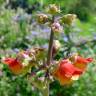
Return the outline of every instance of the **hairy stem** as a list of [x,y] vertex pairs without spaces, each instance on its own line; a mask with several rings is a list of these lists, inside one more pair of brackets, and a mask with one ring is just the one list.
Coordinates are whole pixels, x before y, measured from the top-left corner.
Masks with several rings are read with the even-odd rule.
[[[51,30],[49,44],[48,52],[47,59],[47,66],[49,66],[51,64],[52,56],[53,43],[54,37],[54,33],[52,29]],[[49,96],[49,84],[48,80],[47,81],[47,85],[48,84],[45,90],[43,90],[43,94],[42,92],[43,96]],[[46,77],[48,79],[49,77],[49,70],[47,68]],[[52,23],[54,23],[54,15],[52,18]]]
[[50,38],[48,51],[47,64],[49,66],[51,62],[52,56],[53,43],[54,36],[54,32],[51,30]]
[[[48,67],[49,66],[51,62],[52,56],[53,43],[54,37],[54,33],[51,28],[51,31],[49,43],[48,53],[47,62]],[[54,17],[53,15],[52,22],[53,24],[54,21]]]

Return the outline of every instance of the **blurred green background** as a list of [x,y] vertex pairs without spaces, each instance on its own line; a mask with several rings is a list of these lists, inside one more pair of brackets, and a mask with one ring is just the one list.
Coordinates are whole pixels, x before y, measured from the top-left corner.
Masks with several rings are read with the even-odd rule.
[[[0,58],[2,58],[5,56],[15,56],[18,51],[24,49],[31,48],[32,46],[36,46],[47,47],[48,40],[49,38],[48,37],[50,33],[50,29],[49,28],[45,26],[41,26],[36,23],[34,18],[36,13],[41,12],[39,11],[44,11],[45,7],[49,5],[54,3],[58,5],[60,5],[62,11],[60,12],[63,14],[73,13],[77,15],[78,19],[77,18],[76,23],[69,33],[69,34],[65,34],[61,37],[63,38],[58,38],[61,42],[63,46],[67,49],[66,52],[62,51],[62,50],[58,53],[57,58],[61,57],[63,52],[64,52],[63,56],[71,52],[77,52],[82,55],[86,57],[91,57],[96,58],[96,7],[96,0],[0,0]],[[96,96],[96,66],[94,61],[92,64],[89,64],[87,72],[77,81],[72,85],[68,86],[60,86],[60,85],[58,81],[53,82],[50,86],[50,96]],[[20,77],[13,76],[6,66],[1,63],[0,64],[0,96],[41,96],[38,90],[36,89],[31,85],[30,84],[25,77]],[[69,35],[70,39],[66,36]]]

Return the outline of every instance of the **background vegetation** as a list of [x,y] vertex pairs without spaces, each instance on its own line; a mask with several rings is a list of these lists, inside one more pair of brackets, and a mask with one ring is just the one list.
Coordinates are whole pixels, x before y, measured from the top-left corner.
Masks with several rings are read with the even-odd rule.
[[[16,53],[20,50],[30,48],[33,46],[40,46],[45,48],[48,46],[47,44],[49,37],[48,37],[50,33],[50,29],[45,26],[41,26],[36,23],[35,20],[35,14],[39,12],[39,11],[43,11],[47,5],[54,3],[60,5],[62,12],[62,14],[73,13],[77,14],[78,20],[77,18],[76,23],[69,32],[68,34],[65,34],[61,36],[63,37],[58,39],[62,42],[62,45],[66,48],[64,49],[63,49],[58,53],[57,58],[59,58],[63,55],[66,55],[71,52],[77,52],[82,55],[86,57],[91,57],[96,58],[96,25],[96,0],[45,0],[9,0],[9,2],[6,1],[8,0],[0,0],[0,58],[2,58],[5,56],[15,56]],[[57,80],[50,85],[50,96],[88,96],[86,95],[92,96],[96,96],[96,90],[95,92],[96,86],[96,67],[95,62],[88,66],[88,69],[86,73],[77,81],[72,85],[66,86],[60,86],[60,85]],[[35,88],[28,82],[26,78],[19,76],[20,77],[13,76],[13,74],[8,70],[7,66],[0,63],[0,96],[41,96],[37,89],[33,89]]]

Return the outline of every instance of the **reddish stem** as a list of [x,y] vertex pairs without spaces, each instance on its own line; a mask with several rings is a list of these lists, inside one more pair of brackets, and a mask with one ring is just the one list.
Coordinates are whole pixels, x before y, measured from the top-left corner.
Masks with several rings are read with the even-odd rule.
[[[51,28],[51,31],[50,38],[48,51],[47,63],[48,67],[50,64],[52,59],[52,55],[53,45],[54,36],[54,32],[52,30]],[[54,17],[53,15],[52,22],[53,24],[54,21]]]

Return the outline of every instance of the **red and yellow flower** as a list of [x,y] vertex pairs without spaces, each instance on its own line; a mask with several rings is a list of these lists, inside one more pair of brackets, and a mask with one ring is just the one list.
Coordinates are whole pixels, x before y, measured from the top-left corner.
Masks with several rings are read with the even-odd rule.
[[10,70],[15,74],[17,75],[22,73],[23,69],[23,67],[21,63],[16,59],[12,58],[6,58],[3,62],[8,65]]
[[9,68],[12,72],[13,74],[17,75],[22,74],[26,74],[32,66],[31,62],[30,64],[31,59],[30,58],[26,52],[27,51],[23,51],[23,52],[18,53],[16,58],[5,58],[3,61],[2,59],[3,63],[7,64]]
[[68,59],[61,60],[58,67],[57,67],[53,73],[53,76],[57,79],[58,79],[61,85],[66,85],[70,84],[75,80],[79,80],[77,79],[81,76],[79,75],[82,75],[85,70],[85,68],[86,68],[88,63],[91,62],[92,62],[92,58],[89,58],[85,59],[82,57],[78,56],[76,60],[75,58],[75,62],[73,62]]
[[74,58],[73,59],[74,63],[73,61],[74,66],[81,69],[81,70],[85,70],[87,66],[87,64],[93,61],[93,59],[91,58],[84,58],[80,56],[76,55],[72,57]]

